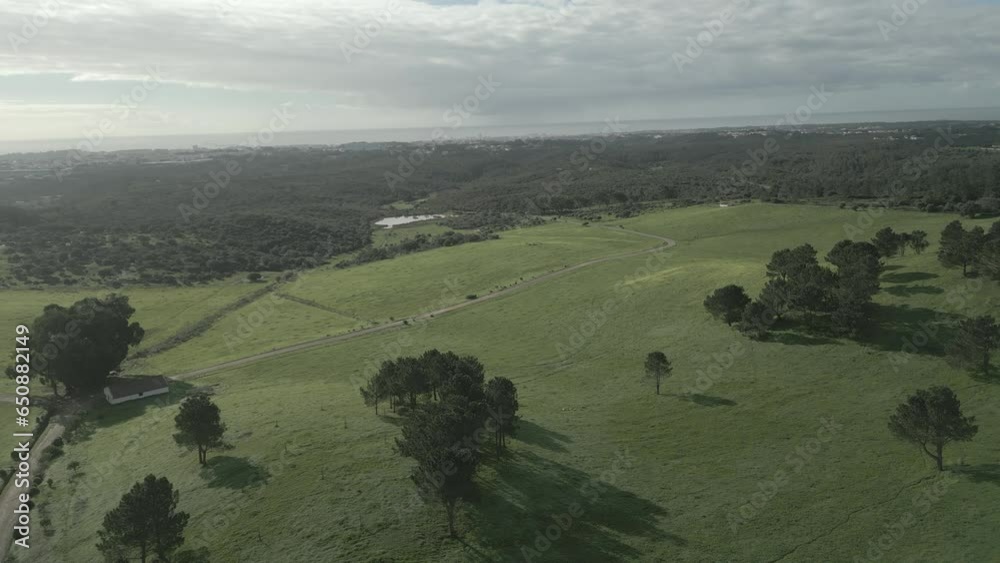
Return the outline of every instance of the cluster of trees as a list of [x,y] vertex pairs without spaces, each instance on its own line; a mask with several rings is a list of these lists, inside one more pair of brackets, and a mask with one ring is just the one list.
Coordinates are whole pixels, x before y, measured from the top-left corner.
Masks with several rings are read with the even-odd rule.
[[402,436],[395,441],[399,453],[417,461],[411,472],[411,479],[423,497],[441,502],[445,509],[450,535],[456,536],[455,519],[458,502],[473,498],[475,491],[474,479],[482,458],[482,443],[486,436],[491,436],[498,457],[506,446],[506,437],[514,434],[519,406],[516,386],[508,378],[496,377],[486,381],[484,366],[474,356],[459,356],[451,352],[430,350],[417,357],[404,357],[385,362],[360,391],[365,404],[378,410],[379,403],[387,401],[393,410],[406,406],[407,416],[402,426]]
[[[111,294],[103,298],[85,298],[68,307],[53,304],[46,307],[41,315],[32,322],[31,332],[33,352],[30,356],[30,364],[33,373],[40,376],[51,387],[53,394],[58,395],[60,383],[69,395],[86,394],[103,388],[109,375],[118,369],[131,347],[139,345],[145,333],[140,325],[130,320],[135,311],[126,295]],[[7,367],[7,375],[13,378],[13,368]]]
[[911,248],[915,253],[920,254],[927,249],[930,243],[927,239],[927,232],[920,230],[916,230],[909,233],[897,233],[890,227],[885,227],[877,232],[872,242],[878,251],[880,256],[888,258],[905,255],[906,248]]
[[368,222],[354,214],[340,214],[319,221],[266,213],[241,213],[218,217],[207,217],[189,224],[180,223],[177,219],[137,226],[130,230],[99,225],[72,225],[69,218],[61,217],[53,224],[20,227],[9,237],[0,236],[7,246],[7,260],[12,277],[18,282],[54,285],[72,285],[80,283],[99,283],[115,286],[125,283],[145,283],[175,285],[210,281],[246,271],[280,271],[315,267],[333,256],[359,249],[371,241],[371,230]]
[[371,262],[389,259],[398,256],[443,247],[448,247],[468,243],[499,239],[498,234],[487,235],[479,233],[464,233],[452,231],[448,231],[437,235],[430,235],[423,233],[397,243],[381,246],[369,246],[361,250],[352,258],[337,263],[335,267],[344,268]]
[[996,280],[1000,280],[1000,221],[994,222],[988,231],[979,226],[967,229],[957,220],[948,224],[942,232],[938,254],[939,261],[946,267],[955,268],[962,267],[963,277],[983,273]]
[[[788,135],[764,129],[734,138],[715,132],[613,135],[603,139],[604,148],[598,155],[581,139],[545,139],[426,145],[388,143],[339,148],[271,147],[260,151],[204,150],[181,157],[200,157],[177,165],[157,165],[155,175],[131,154],[97,166],[80,166],[61,180],[52,175],[29,175],[0,186],[0,244],[5,244],[10,269],[19,282],[57,284],[85,281],[171,283],[199,282],[241,271],[276,271],[307,267],[370,244],[370,223],[390,202],[422,200],[421,212],[462,211],[453,228],[505,227],[526,215],[589,212],[595,207],[619,206],[625,209],[665,199],[696,202],[757,197],[785,201],[832,197],[868,201],[889,197],[895,205],[971,213],[996,209],[1000,154],[978,149],[1000,143],[1000,128],[989,124],[925,124],[910,125],[905,136],[897,133],[845,135],[841,125]],[[189,205],[230,159],[239,162],[244,172],[234,177],[189,221],[181,218],[177,205]],[[401,182],[386,183],[386,171],[398,169],[400,157],[425,150],[423,161]],[[778,133],[783,150],[746,172],[747,152],[757,150]],[[907,183],[907,198],[894,198],[893,181],[904,177]],[[2,204],[46,199],[47,204],[24,209]],[[67,155],[18,157],[66,160]],[[175,153],[163,152],[163,161],[179,157]],[[942,138],[948,142],[942,150],[934,149]],[[932,148],[936,158],[924,157]]]
[[825,260],[837,269],[832,269],[819,264],[816,250],[808,244],[775,252],[766,268],[768,280],[757,299],[752,301],[742,286],[731,285],[718,289],[705,299],[704,304],[709,313],[755,339],[764,339],[775,323],[791,315],[799,315],[804,321],[813,325],[826,324],[836,333],[854,335],[864,326],[872,299],[879,289],[879,278],[884,268],[881,251],[872,243],[842,240],[827,255]]

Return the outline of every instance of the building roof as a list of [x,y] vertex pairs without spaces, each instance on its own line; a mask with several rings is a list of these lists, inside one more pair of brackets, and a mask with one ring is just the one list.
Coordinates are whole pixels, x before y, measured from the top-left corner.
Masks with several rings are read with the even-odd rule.
[[129,396],[146,393],[157,390],[168,388],[168,383],[165,377],[161,376],[134,376],[132,377],[108,377],[106,388],[109,391],[111,398],[116,399]]

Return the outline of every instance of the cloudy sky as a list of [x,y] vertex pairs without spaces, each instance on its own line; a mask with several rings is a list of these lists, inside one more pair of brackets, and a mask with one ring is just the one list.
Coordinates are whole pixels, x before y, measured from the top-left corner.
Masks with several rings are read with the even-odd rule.
[[806,102],[813,86],[833,93],[821,111],[832,112],[1000,106],[1000,3],[996,0],[577,0],[281,0],[0,0],[0,140],[75,138],[106,120],[115,135],[203,134],[254,131],[266,126],[283,103],[299,108],[289,130],[356,129],[450,126],[457,117],[453,106],[464,103],[475,109],[461,119],[474,126],[587,121],[783,114]]

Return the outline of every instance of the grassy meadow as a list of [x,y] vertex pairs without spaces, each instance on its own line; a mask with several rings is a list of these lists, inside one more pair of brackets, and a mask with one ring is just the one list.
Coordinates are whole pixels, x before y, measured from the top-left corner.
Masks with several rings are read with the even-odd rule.
[[[879,295],[874,329],[856,342],[783,330],[767,342],[751,342],[705,313],[701,301],[714,288],[737,282],[755,294],[764,283],[764,264],[775,250],[810,242],[824,255],[864,214],[830,207],[755,204],[730,208],[696,207],[652,213],[608,224],[675,238],[679,246],[658,253],[602,263],[422,324],[259,362],[179,385],[213,388],[235,449],[211,453],[208,468],[171,442],[176,403],[146,402],[92,411],[47,473],[56,487],[42,487],[39,511],[51,522],[20,562],[95,561],[96,532],[104,515],[133,483],[149,473],[166,476],[180,491],[180,509],[191,513],[185,548],[209,547],[213,561],[855,561],[897,521],[901,532],[882,541],[882,561],[989,561],[1000,551],[996,506],[1000,503],[1000,385],[949,366],[939,351],[952,316],[997,311],[1000,286],[943,269],[934,258],[938,234],[952,216],[891,212],[875,218],[859,237],[868,239],[882,226],[926,230],[933,244],[924,254],[892,259]],[[486,461],[478,477],[481,499],[460,509],[461,542],[448,539],[442,506],[414,502],[408,461],[392,451],[400,420],[363,407],[356,385],[366,367],[395,355],[417,354],[431,347],[479,356],[489,376],[509,376],[518,386],[522,423],[506,459]],[[584,260],[657,244],[623,232],[560,223],[505,233],[500,241],[442,249],[345,270],[326,269],[308,273],[289,293],[366,321],[406,316],[441,304],[443,279],[459,278],[458,300]],[[944,480],[925,455],[889,436],[887,417],[915,388],[950,384],[981,428],[974,442],[948,446]],[[248,347],[258,351],[346,325],[331,312],[300,304],[265,321]],[[164,355],[163,364],[216,363],[220,337],[207,333]],[[641,375],[644,356],[652,350],[664,350],[675,368],[660,397]],[[913,354],[898,353],[921,330],[934,333]],[[555,540],[539,539],[557,521],[563,524]],[[134,299],[142,319],[153,316]],[[758,492],[767,498],[747,509]]]
[[28,289],[14,289],[0,290],[3,299],[0,303],[0,326],[12,328],[18,324],[29,324],[42,313],[45,306],[52,304],[68,306],[85,297],[101,297],[112,292],[129,295],[131,306],[137,310],[133,318],[146,330],[144,338],[138,349],[142,349],[160,342],[211,313],[219,310],[259,288],[260,286],[239,281],[226,281],[202,286],[175,288],[145,287],[128,287],[117,290],[105,288],[47,289],[43,291]]

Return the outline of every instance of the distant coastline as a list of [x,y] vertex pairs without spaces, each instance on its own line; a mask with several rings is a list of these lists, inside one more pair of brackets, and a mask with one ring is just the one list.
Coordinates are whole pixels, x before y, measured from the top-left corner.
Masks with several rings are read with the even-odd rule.
[[[897,123],[936,121],[1000,121],[1000,107],[988,108],[933,109],[836,113],[817,113],[810,119],[810,125]],[[393,129],[288,131],[277,134],[272,146],[338,145],[356,142],[416,142],[430,140],[434,127]],[[606,126],[606,122],[581,122],[577,123],[529,124],[505,126],[468,126],[455,129],[443,128],[448,138],[457,140],[529,137],[569,137],[600,133]],[[229,133],[224,134],[176,135],[133,137],[108,137],[101,142],[100,151],[150,150],[161,149],[169,150],[189,149],[195,146],[203,148],[224,148],[244,144],[250,133]],[[621,120],[625,133],[772,126],[783,116],[777,115],[701,117],[676,119]],[[81,139],[45,139],[41,140],[0,141],[0,154],[74,150]]]

